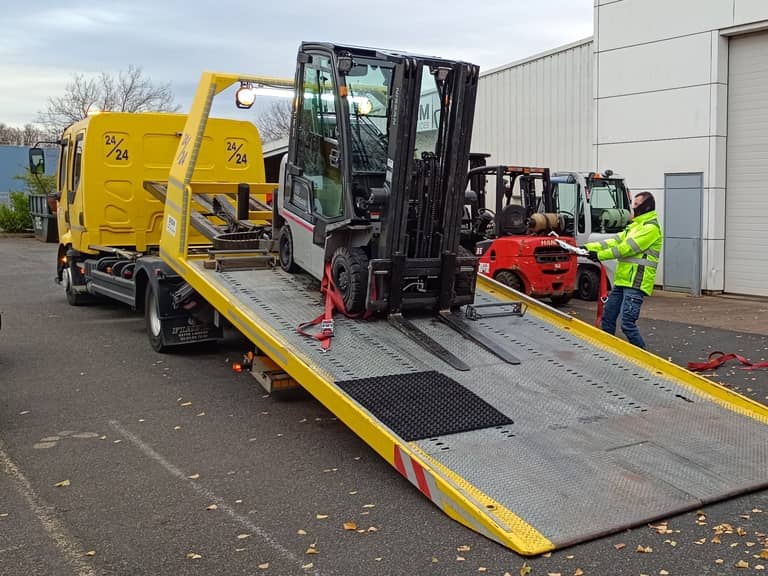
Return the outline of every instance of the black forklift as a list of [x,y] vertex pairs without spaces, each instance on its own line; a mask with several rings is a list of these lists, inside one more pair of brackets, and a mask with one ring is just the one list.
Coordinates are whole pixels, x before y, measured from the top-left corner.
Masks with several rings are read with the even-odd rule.
[[466,201],[469,152],[479,71],[477,65],[433,57],[328,43],[301,43],[295,76],[296,96],[292,118],[289,151],[281,168],[280,189],[274,206],[273,237],[278,239],[280,266],[287,271],[304,270],[324,283],[324,290],[337,295],[335,307],[347,315],[386,315],[395,326],[453,365],[467,367],[457,358],[447,358],[441,346],[409,322],[403,313],[428,313],[436,315],[466,336],[484,343],[486,339],[451,312],[473,303],[478,259],[460,246],[463,209]]

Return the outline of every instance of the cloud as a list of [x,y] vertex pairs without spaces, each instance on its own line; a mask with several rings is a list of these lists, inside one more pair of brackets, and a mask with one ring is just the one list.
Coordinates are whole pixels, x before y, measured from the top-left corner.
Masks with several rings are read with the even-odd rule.
[[592,28],[593,0],[542,0],[532,3],[486,0],[482,2],[423,0],[417,5],[411,0],[390,0],[385,3],[351,3],[347,0],[260,2],[241,0],[163,0],[134,0],[122,3],[97,3],[78,0],[36,0],[33,10],[28,3],[10,2],[4,9],[4,36],[0,37],[0,102],[1,122],[16,124],[34,121],[49,95],[60,95],[73,74],[117,73],[131,64],[142,67],[145,74],[157,83],[170,82],[182,109],[186,110],[203,69],[292,77],[297,47],[302,40],[330,41],[424,53],[474,62],[487,70],[590,35]]

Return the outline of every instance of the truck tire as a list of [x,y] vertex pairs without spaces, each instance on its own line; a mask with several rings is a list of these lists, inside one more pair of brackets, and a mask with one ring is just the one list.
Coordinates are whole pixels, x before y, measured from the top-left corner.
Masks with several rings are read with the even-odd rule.
[[342,296],[347,313],[355,314],[364,310],[367,286],[368,260],[366,253],[360,248],[349,248],[343,245],[335,251],[331,260],[331,273],[333,281]]
[[577,284],[577,298],[588,301],[593,301],[597,300],[600,288],[600,273],[592,267],[584,267],[583,269],[579,270]]
[[81,277],[80,273],[73,258],[70,258],[63,270],[62,277],[62,283],[64,286],[66,296],[68,303],[72,306],[82,306],[90,303],[94,300],[91,295],[77,292],[75,292],[73,288],[75,279]]
[[525,289],[521,279],[518,275],[511,271],[506,270],[502,270],[496,274],[495,279],[499,282],[521,293],[525,293]]
[[146,287],[145,296],[145,322],[147,333],[151,347],[158,353],[166,352],[168,348],[164,341],[162,326],[162,321],[160,317],[160,311],[159,300],[156,291],[153,287],[151,282],[148,282]]
[[552,306],[557,307],[561,307],[567,304],[571,299],[574,293],[567,293],[557,296],[551,296],[550,299]]
[[288,273],[293,273],[299,270],[294,260],[294,253],[292,233],[288,225],[284,224],[280,230],[279,241],[279,259],[281,268]]

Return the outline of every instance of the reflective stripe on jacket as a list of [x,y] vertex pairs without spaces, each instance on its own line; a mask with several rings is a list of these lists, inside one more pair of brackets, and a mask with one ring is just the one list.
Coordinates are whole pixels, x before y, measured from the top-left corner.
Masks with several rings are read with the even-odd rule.
[[614,259],[618,261],[613,285],[641,289],[646,295],[651,295],[654,287],[656,274],[663,243],[663,235],[655,210],[635,218],[623,232],[600,241],[592,242],[585,245],[587,250],[596,252],[600,261]]

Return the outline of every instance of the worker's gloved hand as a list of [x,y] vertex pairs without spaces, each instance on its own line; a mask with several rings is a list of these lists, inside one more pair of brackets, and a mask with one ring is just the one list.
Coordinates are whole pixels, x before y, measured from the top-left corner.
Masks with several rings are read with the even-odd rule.
[[589,251],[587,255],[588,259],[595,262],[599,262],[598,253],[594,251]]

